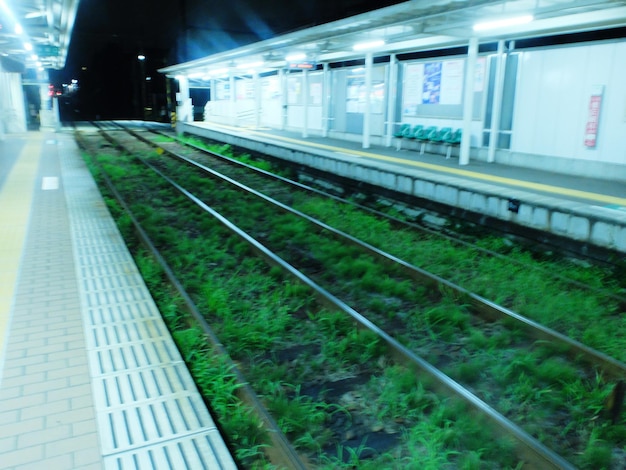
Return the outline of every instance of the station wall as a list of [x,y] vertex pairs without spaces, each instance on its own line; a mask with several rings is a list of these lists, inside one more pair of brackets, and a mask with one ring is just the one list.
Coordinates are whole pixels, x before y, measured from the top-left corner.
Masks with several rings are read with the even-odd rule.
[[[600,44],[571,46],[521,52],[521,58],[515,107],[512,150],[525,153],[620,164],[626,164],[626,41]],[[589,142],[585,145],[587,124],[590,118],[590,105],[592,101],[600,104],[595,145]]]
[[[515,50],[507,55],[504,79],[504,91],[496,158],[497,162],[598,177],[626,180],[626,41],[622,40]],[[207,104],[206,119],[219,122],[260,124],[267,127],[329,135],[359,142],[363,134],[365,76],[362,66],[329,68],[330,80],[324,80],[323,71],[274,74],[260,78],[261,95],[258,106],[254,98],[255,82],[251,77],[237,79],[237,99],[233,108],[229,92],[211,94],[214,101]],[[372,69],[372,93],[370,99],[370,135],[374,144],[383,144],[389,130],[388,123],[404,123],[457,128],[462,127],[466,57],[454,56],[407,61],[398,63],[396,87],[389,87],[390,63],[375,64]],[[471,158],[486,159],[495,79],[495,59],[493,54],[481,54],[476,63],[470,144],[472,148]],[[389,118],[389,99],[396,102],[394,115]],[[397,96],[388,96],[390,88],[397,90]]]

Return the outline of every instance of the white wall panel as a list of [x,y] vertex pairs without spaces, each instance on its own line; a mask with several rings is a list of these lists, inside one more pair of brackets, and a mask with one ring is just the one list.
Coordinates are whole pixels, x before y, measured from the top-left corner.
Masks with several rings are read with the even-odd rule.
[[307,123],[308,129],[315,130],[322,130],[322,106],[312,106],[308,108],[308,114]]
[[602,154],[602,160],[612,163],[626,164],[626,42],[622,42],[615,45],[610,61],[612,71],[606,85],[603,100],[603,109],[600,119],[600,130],[598,136],[599,149]]
[[277,100],[262,101],[262,110],[261,121],[263,125],[268,126],[274,128],[280,128],[282,119],[282,109],[281,102]]
[[[626,85],[626,42],[608,43],[526,51],[522,53],[520,74],[517,85],[512,146],[511,150],[524,153],[626,164]],[[603,85],[604,89],[598,135],[598,142],[595,148],[584,147],[585,127],[587,120],[590,95],[593,85]]]

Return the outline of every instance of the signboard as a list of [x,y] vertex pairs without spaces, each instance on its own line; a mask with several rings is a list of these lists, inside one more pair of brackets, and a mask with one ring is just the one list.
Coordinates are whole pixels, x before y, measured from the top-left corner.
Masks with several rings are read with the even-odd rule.
[[317,62],[307,61],[303,61],[299,62],[289,63],[288,66],[289,69],[298,69],[315,70],[317,66]]
[[597,85],[592,88],[592,92],[590,97],[589,104],[587,122],[585,128],[585,133],[584,146],[591,148],[596,147],[597,141],[598,126],[603,92],[603,85]]
[[440,94],[440,104],[447,104],[458,105],[462,103],[463,80],[464,66],[464,60],[449,60],[442,63],[441,73]]

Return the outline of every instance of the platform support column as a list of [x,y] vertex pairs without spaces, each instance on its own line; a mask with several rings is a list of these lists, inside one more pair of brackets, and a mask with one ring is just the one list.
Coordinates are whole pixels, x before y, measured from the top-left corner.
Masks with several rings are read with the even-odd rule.
[[307,139],[308,135],[308,127],[309,95],[308,74],[308,70],[304,69],[302,73],[303,74],[302,78],[303,100],[303,113],[304,111],[303,120],[303,124],[302,137]]
[[398,62],[395,54],[391,54],[389,68],[389,79],[387,83],[387,116],[386,123],[387,121],[385,140],[385,146],[389,148],[392,144],[392,140],[396,110],[396,102],[398,74]]
[[230,99],[230,112],[231,124],[235,126],[237,125],[237,120],[236,97],[235,82],[235,78],[234,71],[231,70],[229,77]]
[[370,147],[370,125],[371,107],[370,103],[371,99],[372,70],[373,60],[373,53],[367,52],[365,60],[365,106],[363,122],[363,143],[362,147],[366,149]]
[[460,147],[460,152],[459,165],[465,165],[469,164],[472,123],[475,72],[478,50],[478,38],[474,37],[470,39],[468,47],[468,55],[466,65],[465,76],[464,99],[462,137]]
[[261,86],[259,73],[255,71],[253,81],[254,79],[255,101],[255,125],[257,129],[261,127],[261,109],[262,103]]
[[506,57],[504,49],[504,40],[500,40],[498,43],[497,53],[495,62],[496,66],[494,90],[494,94],[492,106],[489,145],[487,162],[495,162],[495,152],[499,138],[501,111],[502,106],[504,75],[506,64]]
[[281,111],[280,130],[285,130],[287,121],[287,95],[288,91],[287,82],[287,75],[283,69],[279,69],[279,84],[281,92],[280,94],[281,106]]
[[331,87],[329,63],[323,63],[323,82],[322,115],[322,137],[328,137],[328,133],[330,125],[330,85]]
[[189,122],[193,121],[193,112],[191,104],[191,100],[189,94],[189,82],[186,76],[177,77],[178,81],[179,91],[177,94],[177,122]]

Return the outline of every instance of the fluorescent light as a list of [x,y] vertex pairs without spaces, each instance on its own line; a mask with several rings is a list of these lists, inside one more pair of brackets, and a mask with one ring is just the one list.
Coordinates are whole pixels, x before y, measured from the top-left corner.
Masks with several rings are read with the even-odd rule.
[[526,24],[532,22],[534,18],[532,15],[523,15],[525,16],[514,17],[477,23],[473,27],[474,31],[483,31],[518,25]]
[[284,59],[288,62],[293,62],[300,61],[306,58],[306,54],[304,53],[292,53],[294,54],[287,55]]
[[23,32],[23,28],[20,23],[16,23],[14,29],[14,30],[17,35],[21,35]]
[[45,16],[47,15],[46,11],[42,10],[37,11],[31,12],[30,12],[25,15],[24,17],[27,19],[31,19]]
[[374,40],[372,41],[358,43],[353,46],[353,50],[357,51],[371,49],[378,47],[379,47],[385,44],[385,41],[381,40]]
[[137,56],[138,61],[139,60],[142,61],[146,59],[145,55],[141,54]]

